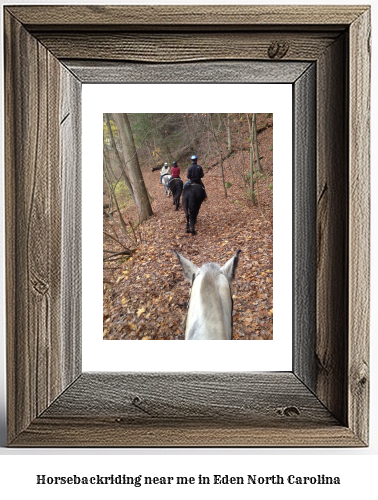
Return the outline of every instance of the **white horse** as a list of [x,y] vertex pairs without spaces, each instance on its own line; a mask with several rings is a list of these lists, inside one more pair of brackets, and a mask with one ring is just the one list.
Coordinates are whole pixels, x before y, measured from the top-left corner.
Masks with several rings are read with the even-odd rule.
[[233,301],[232,297],[231,284],[235,277],[235,273],[238,263],[240,249],[236,254],[222,267],[214,263],[204,264],[200,269],[187,259],[183,257],[176,251],[175,252],[183,269],[185,278],[189,280],[192,284],[186,321],[185,340],[232,340],[232,317]]
[[164,189],[166,195],[170,197],[171,193],[168,183],[169,185],[169,181],[171,178],[170,171],[169,167],[167,163],[165,163],[160,172],[160,173],[162,177],[162,182]]

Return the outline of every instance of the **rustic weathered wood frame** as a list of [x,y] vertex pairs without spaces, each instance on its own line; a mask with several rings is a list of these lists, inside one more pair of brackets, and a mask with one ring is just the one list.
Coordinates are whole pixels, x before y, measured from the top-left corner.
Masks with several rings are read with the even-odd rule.
[[[5,7],[5,99],[7,335],[7,386],[8,442],[10,446],[368,446],[369,344],[369,193],[370,9],[363,6],[190,6],[26,6]],[[81,373],[80,328],[80,164],[80,90],[82,81],[129,81],[135,71],[147,83],[152,65],[171,64],[180,74],[180,66],[205,61],[214,65],[205,78],[241,82],[249,61],[269,62],[280,75],[292,73],[297,60],[307,68],[293,83],[295,118],[294,278],[295,282],[293,371],[284,373],[182,374]],[[235,62],[245,63],[245,69],[235,71]]]

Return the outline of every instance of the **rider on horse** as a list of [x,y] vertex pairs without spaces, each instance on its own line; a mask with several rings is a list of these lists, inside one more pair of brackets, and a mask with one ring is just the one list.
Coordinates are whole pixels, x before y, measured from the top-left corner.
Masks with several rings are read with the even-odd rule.
[[198,184],[202,186],[204,190],[204,202],[207,198],[207,195],[205,189],[205,187],[201,179],[204,177],[204,173],[202,167],[203,166],[198,165],[197,162],[197,156],[193,155],[191,158],[192,163],[187,172],[187,177],[189,180],[185,183],[184,188],[191,183],[195,183]]
[[175,179],[179,179],[180,177],[180,166],[179,168],[176,161],[173,161],[173,166],[172,166],[170,171],[171,175],[171,177],[168,184],[169,185],[172,180]]
[[172,178],[179,178],[180,176],[180,167],[178,166],[176,161],[173,161],[173,166],[171,168],[171,172]]
[[169,163],[165,162],[161,170],[160,171],[160,183],[162,183],[162,180],[163,176],[169,174],[169,169],[168,164]]

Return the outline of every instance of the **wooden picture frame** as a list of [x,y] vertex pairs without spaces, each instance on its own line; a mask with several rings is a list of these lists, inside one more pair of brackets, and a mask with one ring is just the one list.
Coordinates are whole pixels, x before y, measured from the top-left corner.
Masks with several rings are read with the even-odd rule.
[[[171,6],[5,6],[4,11],[5,33],[5,143],[7,323],[7,420],[9,446],[27,447],[106,446],[319,446],[368,446],[369,342],[369,215],[370,27],[370,8],[363,6]],[[294,102],[294,317],[293,368],[292,372],[240,373],[81,373],[80,189],[80,98],[82,82],[157,81],[153,68],[167,66],[185,79],[187,65],[192,65],[191,80],[242,82],[268,78],[269,82],[292,82]]]

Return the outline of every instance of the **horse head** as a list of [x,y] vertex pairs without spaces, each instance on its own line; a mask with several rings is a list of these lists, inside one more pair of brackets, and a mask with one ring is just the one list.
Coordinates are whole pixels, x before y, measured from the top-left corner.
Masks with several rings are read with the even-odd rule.
[[240,250],[238,250],[234,256],[222,267],[214,263],[205,264],[200,268],[184,257],[175,251],[184,273],[185,278],[192,283],[188,305],[188,312],[186,322],[185,340],[232,340],[232,312],[233,304],[231,286],[232,281],[235,279],[235,274],[239,258]]

